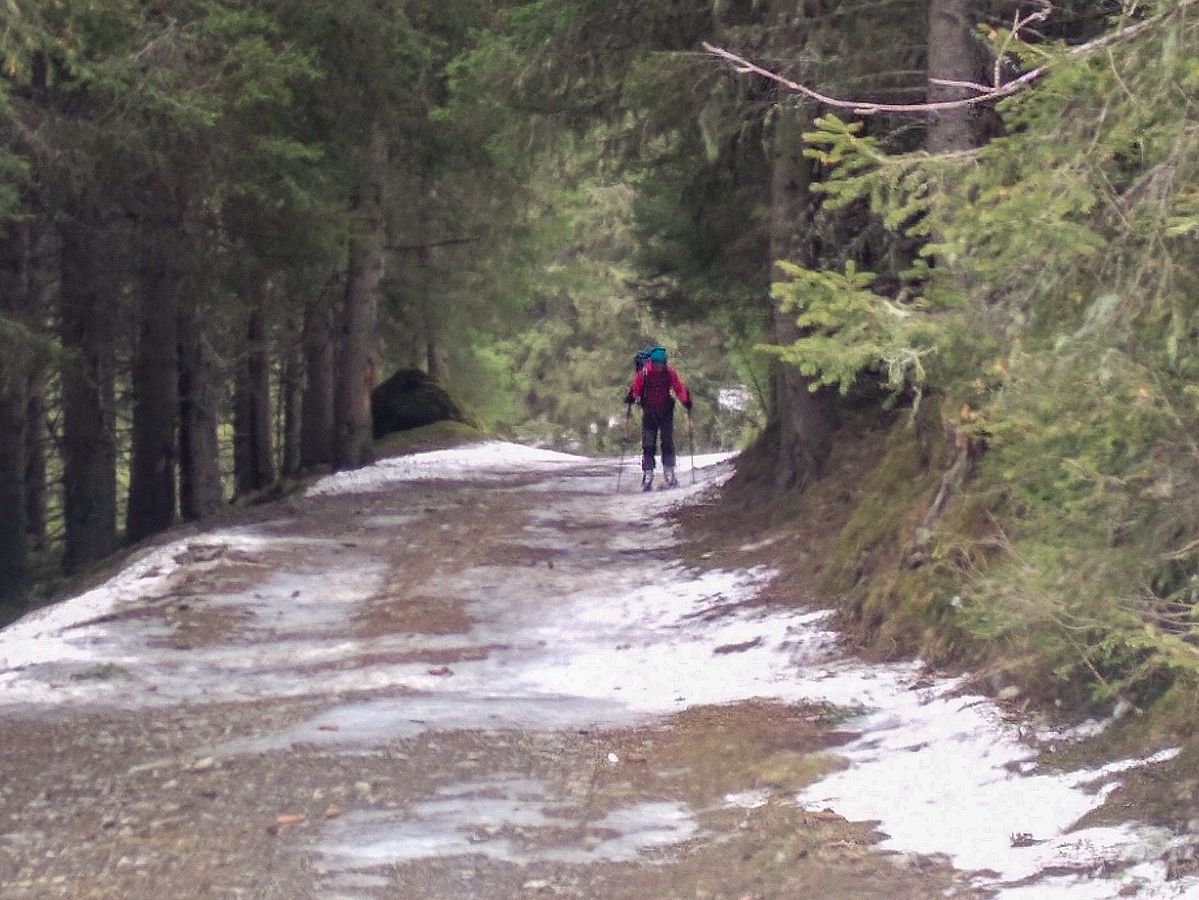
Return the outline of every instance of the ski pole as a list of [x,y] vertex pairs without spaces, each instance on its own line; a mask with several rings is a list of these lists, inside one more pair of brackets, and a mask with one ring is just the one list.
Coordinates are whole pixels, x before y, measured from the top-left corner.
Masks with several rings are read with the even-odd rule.
[[687,411],[689,444],[691,468],[691,481],[694,486],[696,479],[694,455],[694,443],[691,411],[688,407]]
[[628,436],[628,428],[631,415],[631,405],[626,405],[626,416],[621,438],[619,463],[618,470],[618,477],[616,491],[619,495],[623,468],[623,461],[625,453]]

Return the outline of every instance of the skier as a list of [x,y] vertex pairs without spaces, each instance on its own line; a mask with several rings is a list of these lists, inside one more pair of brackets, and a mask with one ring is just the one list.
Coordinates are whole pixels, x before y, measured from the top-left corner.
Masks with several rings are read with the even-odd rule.
[[675,398],[690,412],[692,405],[690,394],[675,370],[667,365],[667,350],[657,345],[649,351],[644,365],[640,366],[624,401],[630,408],[633,403],[640,402],[642,409],[642,468],[643,472],[642,491],[651,491],[653,486],[657,440],[661,434],[661,453],[665,487],[677,487],[675,472],[676,457],[673,439],[673,425]]

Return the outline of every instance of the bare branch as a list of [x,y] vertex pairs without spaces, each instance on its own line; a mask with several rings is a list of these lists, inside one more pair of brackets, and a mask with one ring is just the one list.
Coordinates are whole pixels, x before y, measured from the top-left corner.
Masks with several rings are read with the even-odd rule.
[[[758,75],[825,106],[850,110],[862,116],[884,113],[907,115],[922,115],[975,106],[1011,96],[1041,78],[1051,68],[1049,63],[1034,68],[1003,84],[991,86],[937,80],[933,82],[982,91],[977,96],[952,100],[905,104],[878,103],[864,100],[844,99],[832,97],[759,66],[736,54],[705,42],[703,46],[707,52],[733,65],[737,72]],[[1199,0],[1182,0],[1174,9],[1067,49],[1065,56],[1072,58],[1131,39],[1196,4]],[[1030,22],[1041,19],[1041,13],[1037,12],[1014,22],[1014,28],[1021,28]]]
[[928,83],[942,86],[966,88],[981,93],[989,93],[994,90],[993,86],[979,83],[936,78],[930,78]]
[[1002,65],[1012,41],[1016,40],[1023,29],[1034,21],[1045,21],[1052,11],[1052,5],[1046,0],[1040,0],[1041,8],[1020,19],[1018,10],[1014,15],[1012,28],[1007,34],[996,55],[993,73],[993,86],[999,86],[1001,82],[1001,73]]
[[738,72],[755,74],[773,81],[795,92],[826,106],[851,110],[860,115],[871,115],[879,113],[918,114],[931,113],[977,105],[1010,95],[1042,75],[1046,67],[1039,67],[998,88],[987,88],[980,86],[986,92],[974,97],[954,100],[914,104],[878,103],[860,100],[847,100],[831,97],[754,64],[742,57],[704,42],[704,50],[734,65]]

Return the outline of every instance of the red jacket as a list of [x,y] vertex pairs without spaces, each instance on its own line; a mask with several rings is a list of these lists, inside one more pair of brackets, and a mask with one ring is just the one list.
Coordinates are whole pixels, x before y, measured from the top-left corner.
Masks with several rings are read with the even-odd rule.
[[662,366],[649,362],[636,375],[629,390],[628,396],[635,402],[640,401],[643,407],[656,412],[663,412],[671,406],[670,392],[682,403],[689,408],[691,401],[689,393],[676,371],[668,365]]

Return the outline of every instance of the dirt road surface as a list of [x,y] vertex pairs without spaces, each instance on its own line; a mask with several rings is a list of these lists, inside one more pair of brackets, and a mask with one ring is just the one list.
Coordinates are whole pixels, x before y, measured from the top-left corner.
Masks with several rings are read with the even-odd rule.
[[615,464],[495,444],[389,461],[365,472],[331,476],[299,496],[217,530],[183,535],[143,551],[104,585],[0,632],[0,896],[106,898],[899,898],[1011,896],[1186,896],[1190,881],[1165,881],[1163,860],[1181,846],[1179,835],[1129,824],[1077,836],[1068,826],[1102,801],[1117,772],[1048,774],[995,709],[907,666],[872,667],[844,655],[816,612],[769,591],[773,571],[681,544],[674,513],[701,503],[729,472],[729,463],[709,458],[678,490],[642,495],[626,472],[619,496]]

